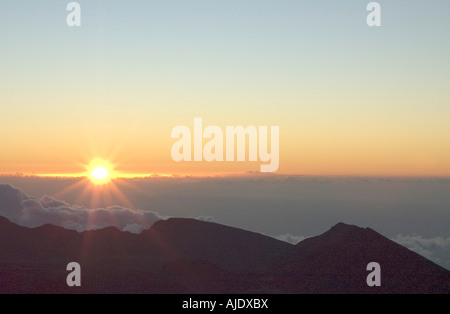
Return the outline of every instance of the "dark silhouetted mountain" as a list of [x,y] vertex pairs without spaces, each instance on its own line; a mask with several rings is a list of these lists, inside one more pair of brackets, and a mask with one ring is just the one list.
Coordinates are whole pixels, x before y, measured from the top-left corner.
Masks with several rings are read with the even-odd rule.
[[247,231],[214,223],[207,223],[202,221],[191,219],[181,219],[174,218],[167,220],[162,220],[155,223],[150,230],[145,232],[150,238],[159,239],[158,245],[162,248],[171,259],[204,260],[212,263],[222,268],[232,270],[251,270],[261,265],[266,263],[292,247],[290,244],[260,234]]
[[[328,231],[319,236],[307,239],[299,243],[295,247],[272,262],[272,275],[281,280],[283,288],[295,293],[436,293],[450,292],[450,272],[419,255],[388,239],[371,229],[339,223]],[[370,272],[365,269],[370,262],[377,262],[381,268],[381,287],[368,287],[366,280],[367,276]]]
[[[171,219],[155,223],[149,230],[137,235],[111,228],[80,233],[49,225],[31,229],[16,225],[0,216],[0,293],[7,293],[446,293],[450,292],[450,272],[380,235],[373,230],[338,224],[329,231],[317,237],[308,239],[295,246],[263,235],[217,224],[190,219]],[[70,288],[66,286],[66,265],[71,262],[79,262],[82,269],[82,287]],[[369,288],[366,284],[368,262],[379,262],[382,270],[382,287]]]

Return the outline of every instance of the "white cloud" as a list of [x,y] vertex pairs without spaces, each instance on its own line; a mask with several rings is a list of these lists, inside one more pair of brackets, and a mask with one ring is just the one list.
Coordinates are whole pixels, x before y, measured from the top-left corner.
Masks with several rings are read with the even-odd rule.
[[131,233],[140,233],[144,230],[145,230],[141,224],[135,223],[130,223],[132,224],[128,224],[121,230],[123,231],[127,231]]
[[308,238],[309,237],[301,236],[297,236],[289,234],[284,234],[282,235],[274,236],[274,238],[275,238],[282,241],[290,243],[295,245],[304,240]]
[[35,227],[47,224],[51,224],[78,231],[101,229],[106,227],[113,226],[123,231],[127,231],[135,233],[139,233],[148,228],[158,220],[166,218],[153,211],[146,211],[138,209],[133,209],[116,206],[92,209],[83,206],[71,205],[63,201],[47,196],[38,199],[27,195],[18,189],[6,184],[0,184],[0,215],[5,217],[15,223],[28,227]]
[[442,237],[425,238],[419,235],[410,235],[408,236],[398,235],[392,240],[423,256],[439,265],[448,269],[450,269],[450,237],[446,238]]
[[206,216],[202,215],[200,216],[199,216],[195,219],[198,220],[208,222],[217,222],[215,218],[211,216]]

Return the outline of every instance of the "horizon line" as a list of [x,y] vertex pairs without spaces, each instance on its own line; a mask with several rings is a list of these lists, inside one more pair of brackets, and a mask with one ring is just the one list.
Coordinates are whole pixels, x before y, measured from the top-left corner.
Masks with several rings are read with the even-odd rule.
[[[249,177],[253,176],[266,177],[303,177],[326,178],[386,178],[399,179],[406,178],[429,178],[450,179],[450,175],[397,175],[393,174],[389,175],[359,174],[321,174],[271,173],[263,173],[255,171],[249,171],[247,172],[236,172],[232,173],[228,172],[208,173],[136,173],[138,174],[128,173],[118,174],[111,177],[111,180],[122,179],[134,179],[157,178],[210,178],[233,177]],[[53,173],[49,174],[27,173],[22,172],[10,173],[0,173],[0,177],[31,178],[59,178],[63,179],[80,178],[89,178],[89,174],[85,173]]]

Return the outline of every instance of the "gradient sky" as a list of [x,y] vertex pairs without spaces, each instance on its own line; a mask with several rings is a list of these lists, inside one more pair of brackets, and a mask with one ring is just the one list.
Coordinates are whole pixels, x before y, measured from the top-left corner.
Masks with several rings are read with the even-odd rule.
[[450,39],[450,2],[446,0],[422,1],[406,0],[382,1],[382,27],[370,28],[366,23],[368,1],[233,0],[171,1],[81,1],[82,17],[80,29],[66,26],[66,1],[56,0],[30,1],[19,0],[0,2],[0,173],[24,172],[41,174],[80,173],[93,158],[109,159],[122,173],[208,173],[258,171],[261,163],[174,163],[171,158],[171,129],[179,124],[193,128],[193,118],[202,117],[204,125],[255,125],[280,126],[280,173],[330,175],[450,176]]

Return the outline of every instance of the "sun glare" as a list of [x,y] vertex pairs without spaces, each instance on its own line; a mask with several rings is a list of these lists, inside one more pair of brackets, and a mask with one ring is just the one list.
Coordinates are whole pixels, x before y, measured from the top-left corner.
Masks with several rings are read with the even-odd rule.
[[94,169],[91,174],[93,178],[97,179],[98,180],[103,180],[109,177],[108,170],[103,167],[98,167]]
[[103,184],[108,183],[111,179],[111,174],[112,168],[110,164],[104,161],[99,161],[97,160],[92,162],[88,169],[88,172],[90,180],[95,184]]

